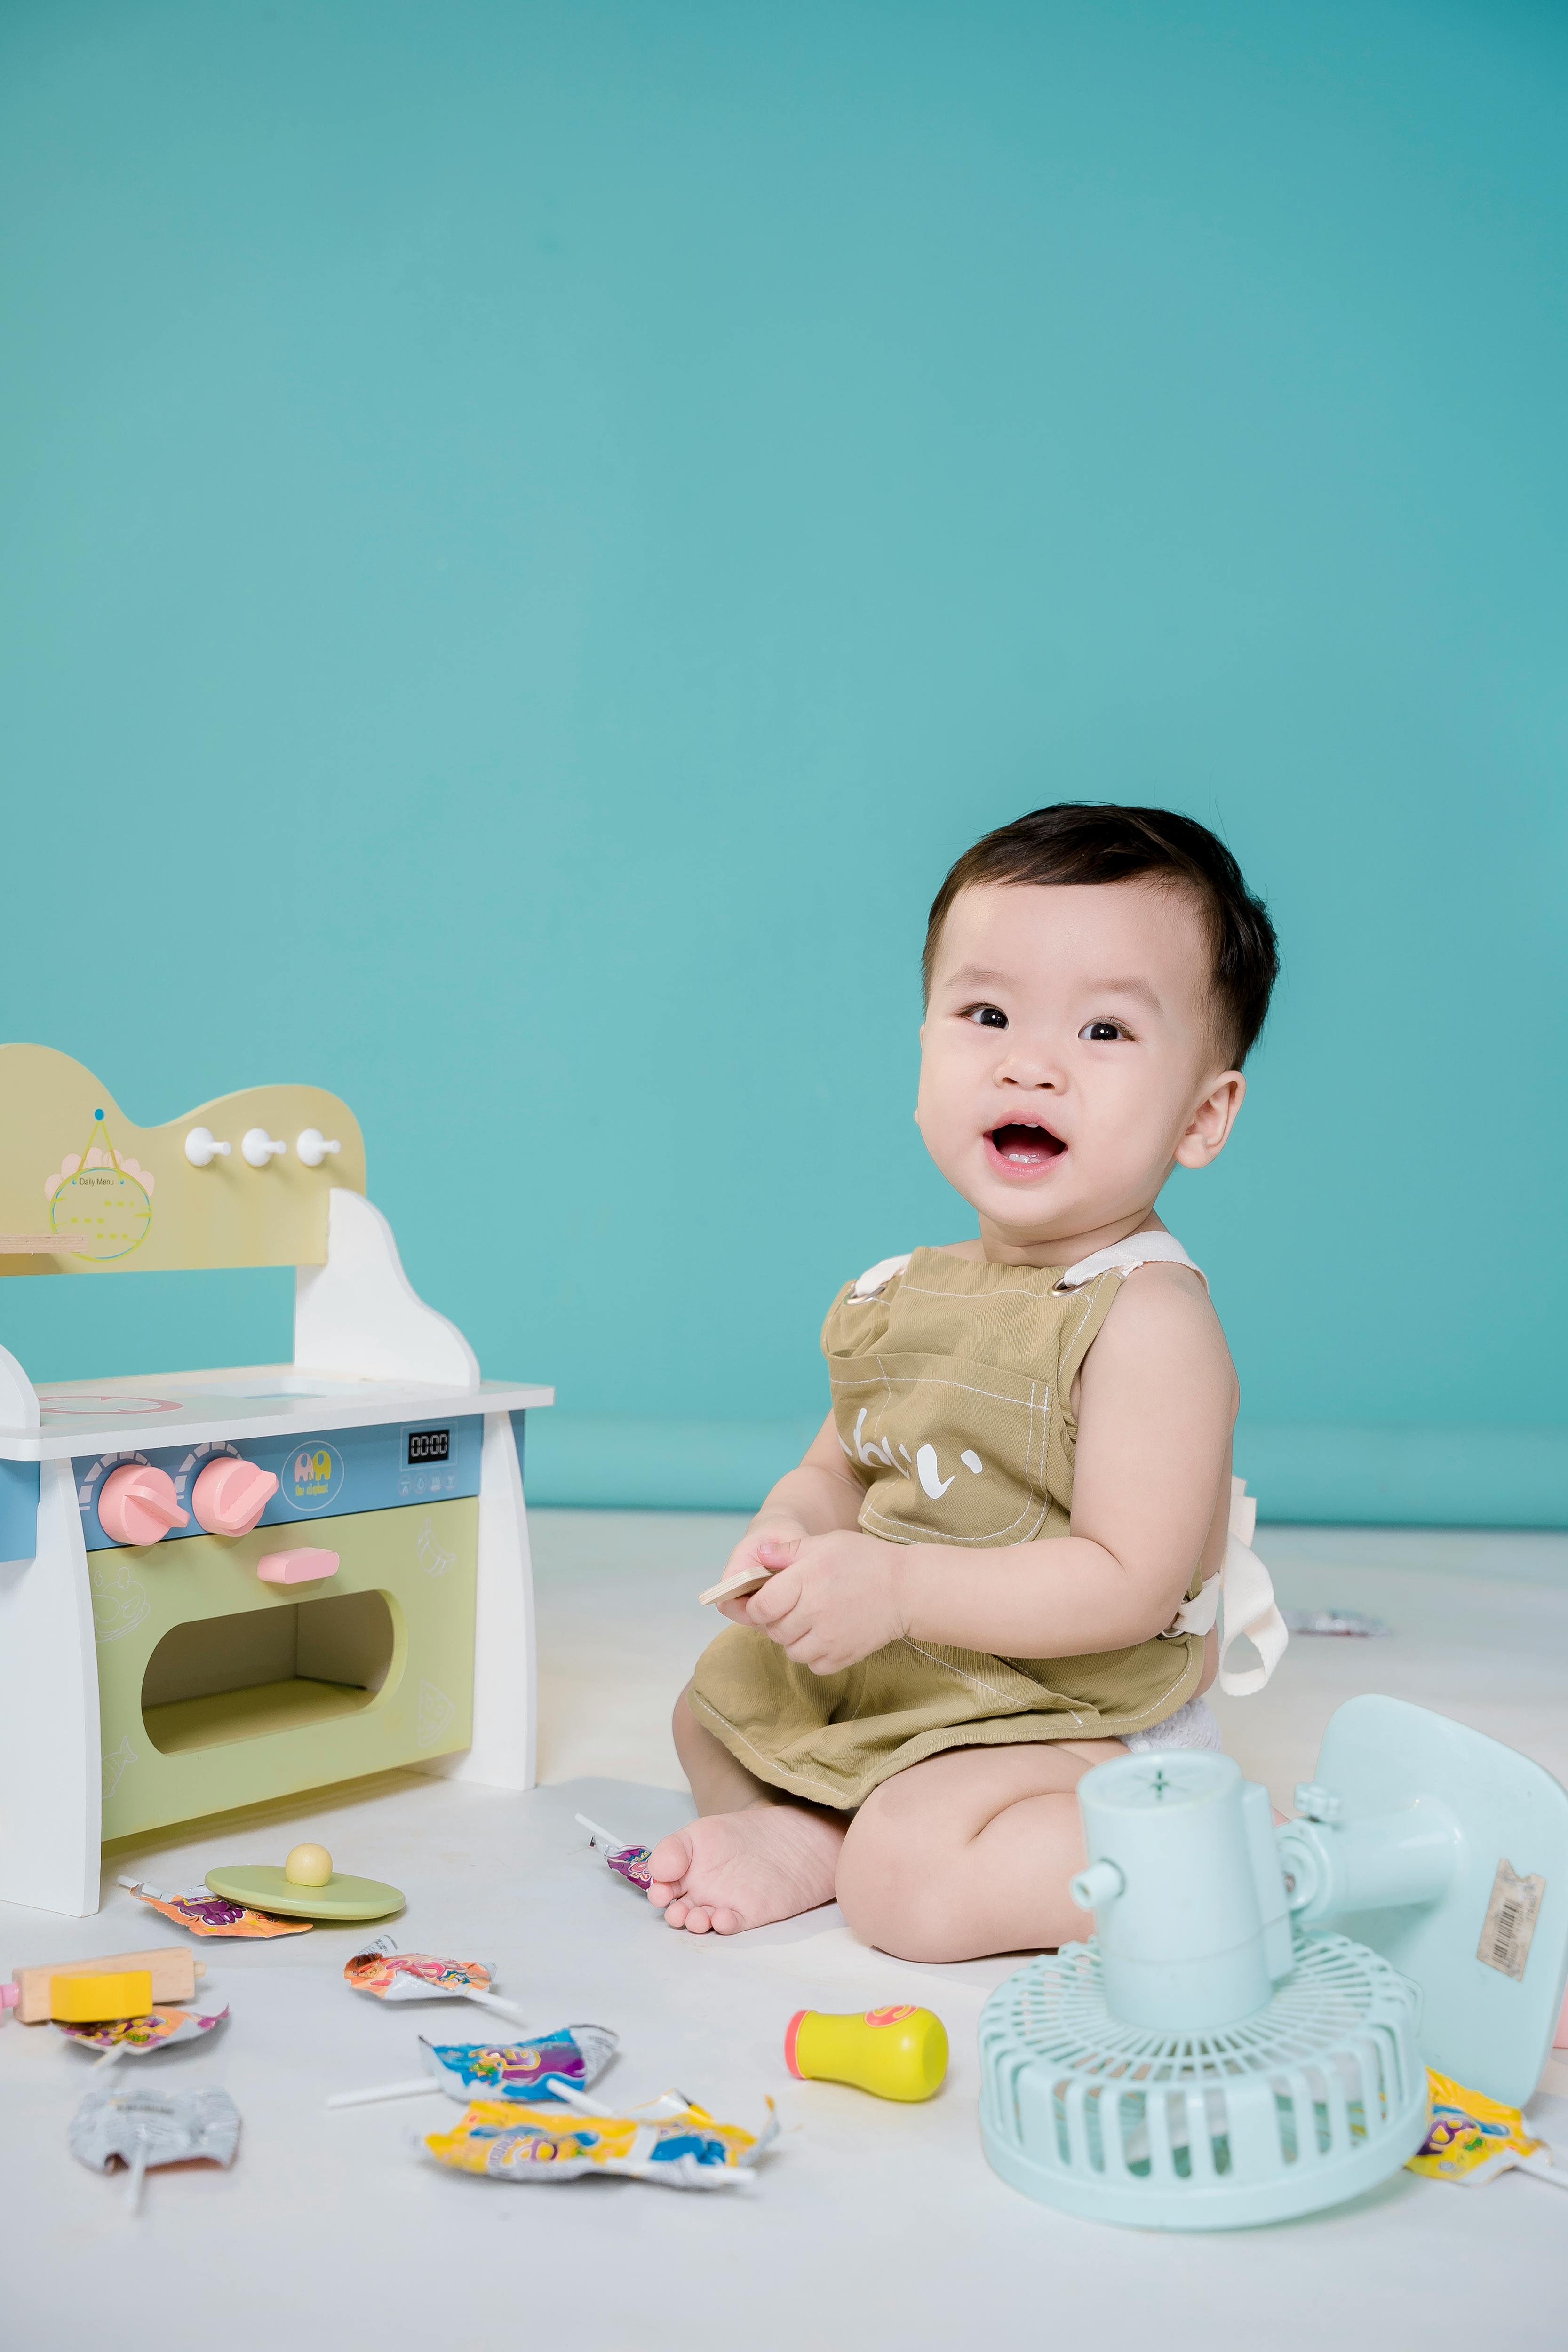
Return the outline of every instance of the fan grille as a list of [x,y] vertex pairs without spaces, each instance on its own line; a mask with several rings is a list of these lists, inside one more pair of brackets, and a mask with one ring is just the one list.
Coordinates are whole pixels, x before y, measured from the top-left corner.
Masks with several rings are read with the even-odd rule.
[[1426,2075],[1415,2045],[1415,1998],[1410,1986],[1380,1957],[1340,1936],[1297,1937],[1294,1969],[1264,2010],[1226,2027],[1171,2032],[1126,2024],[1107,2009],[1098,1948],[1074,1944],[1030,1963],[992,1995],[982,2018],[983,2122],[988,2154],[1008,2179],[1051,2203],[1147,2225],[1210,2227],[1307,2210],[1352,2194],[1398,2168],[1420,2142],[1426,2115]]

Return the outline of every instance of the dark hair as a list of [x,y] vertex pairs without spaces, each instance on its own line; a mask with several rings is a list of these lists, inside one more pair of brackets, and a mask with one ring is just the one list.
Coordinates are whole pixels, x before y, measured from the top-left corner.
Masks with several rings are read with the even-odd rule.
[[1066,803],[1038,809],[978,840],[952,866],[931,904],[922,960],[923,984],[927,1000],[944,921],[959,892],[976,885],[1105,885],[1147,877],[1159,886],[1187,890],[1195,898],[1208,926],[1213,951],[1217,1043],[1239,1068],[1262,1029],[1279,968],[1278,942],[1265,903],[1249,891],[1235,858],[1215,835],[1190,818],[1160,808]]

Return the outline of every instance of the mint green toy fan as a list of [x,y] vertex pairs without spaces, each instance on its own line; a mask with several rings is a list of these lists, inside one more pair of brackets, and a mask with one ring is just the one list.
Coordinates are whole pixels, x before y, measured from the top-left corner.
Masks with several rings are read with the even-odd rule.
[[[981,2021],[983,2139],[993,2167],[1023,2193],[1081,2217],[1149,2228],[1217,2229],[1277,2221],[1322,2209],[1368,2189],[1397,2170],[1426,2137],[1427,2063],[1512,2105],[1531,2095],[1550,2048],[1568,1965],[1568,1794],[1536,1766],[1465,1728],[1390,1699],[1363,1697],[1338,1711],[1324,1739],[1317,1780],[1300,1791],[1319,1816],[1274,1831],[1267,1795],[1228,1758],[1200,1750],[1155,1751],[1097,1767],[1079,1785],[1089,1864],[1073,1885],[1074,1900],[1096,1913],[1097,1938],[1036,1959],[992,1994]],[[1540,1880],[1527,1951],[1490,1926],[1496,1886]],[[1500,2002],[1482,1976],[1502,1979],[1492,1948],[1519,1964]],[[1363,1941],[1326,1930],[1323,1921],[1349,1916]]]

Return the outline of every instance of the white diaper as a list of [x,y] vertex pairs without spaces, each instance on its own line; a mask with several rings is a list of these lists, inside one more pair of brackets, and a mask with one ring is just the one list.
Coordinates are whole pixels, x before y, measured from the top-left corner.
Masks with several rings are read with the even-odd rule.
[[1222,1749],[1224,1744],[1217,1721],[1203,1696],[1194,1696],[1163,1722],[1144,1729],[1122,1735],[1123,1745],[1132,1753],[1175,1748]]

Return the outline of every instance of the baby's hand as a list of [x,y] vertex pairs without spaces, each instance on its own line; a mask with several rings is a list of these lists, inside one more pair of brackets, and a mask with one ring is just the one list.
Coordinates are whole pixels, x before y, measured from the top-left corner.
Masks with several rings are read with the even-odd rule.
[[[720,1612],[735,1622],[745,1622],[748,1589],[741,1579],[764,1580],[772,1572],[790,1565],[806,1534],[800,1522],[781,1513],[755,1522],[730,1556],[719,1589],[734,1580],[739,1583],[735,1595],[715,1601]],[[754,1580],[749,1591],[757,1589]]]
[[847,1529],[798,1538],[791,1559],[746,1601],[728,1604],[725,1612],[757,1626],[785,1649],[787,1657],[820,1675],[840,1673],[905,1633],[900,1567],[903,1547]]

